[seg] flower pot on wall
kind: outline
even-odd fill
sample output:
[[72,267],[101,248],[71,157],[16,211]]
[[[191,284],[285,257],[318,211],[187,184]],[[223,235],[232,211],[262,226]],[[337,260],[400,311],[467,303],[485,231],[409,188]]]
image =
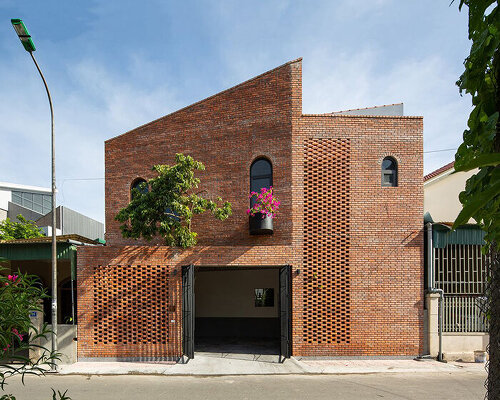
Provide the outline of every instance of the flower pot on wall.
[[250,229],[249,230],[251,235],[268,235],[273,234],[273,219],[269,217],[262,214],[257,214],[253,216],[251,214],[249,217],[249,225]]

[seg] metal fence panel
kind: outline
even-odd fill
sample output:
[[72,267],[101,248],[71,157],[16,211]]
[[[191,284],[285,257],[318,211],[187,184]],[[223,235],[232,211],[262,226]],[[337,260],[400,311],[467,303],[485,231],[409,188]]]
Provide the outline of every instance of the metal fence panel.
[[450,332],[464,333],[473,332],[488,332],[489,327],[489,323],[485,315],[482,310],[484,303],[484,297],[478,296],[444,296],[444,310],[443,332]]

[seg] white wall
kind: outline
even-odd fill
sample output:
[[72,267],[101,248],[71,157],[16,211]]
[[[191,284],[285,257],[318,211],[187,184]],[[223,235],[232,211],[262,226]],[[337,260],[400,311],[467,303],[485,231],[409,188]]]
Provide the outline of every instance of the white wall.
[[12,201],[12,193],[11,191],[6,189],[0,188],[0,221],[5,220],[6,216],[6,213],[8,209],[8,203]]
[[[460,192],[465,189],[465,184],[467,179],[478,171],[477,169],[469,172],[458,172],[437,177],[424,183],[424,213],[429,212],[435,222],[453,222],[456,218],[461,210],[462,206],[458,198]],[[474,223],[471,219],[469,222]]]
[[[274,318],[278,317],[279,278],[277,269],[229,270],[205,271],[201,269],[195,272],[195,307],[196,317],[253,317]],[[255,307],[254,301],[255,297],[254,292],[255,288],[274,288],[274,307]]]

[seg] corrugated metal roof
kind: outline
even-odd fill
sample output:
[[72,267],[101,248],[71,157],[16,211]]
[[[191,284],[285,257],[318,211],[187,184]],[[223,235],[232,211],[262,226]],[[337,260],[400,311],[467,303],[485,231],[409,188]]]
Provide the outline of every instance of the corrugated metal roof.
[[472,224],[464,225],[452,231],[450,226],[446,223],[434,223],[432,232],[433,240],[433,248],[444,248],[449,245],[484,245],[485,243],[484,239],[485,233],[478,225]]
[[[83,236],[74,234],[68,235],[60,235],[55,238],[58,243],[65,243],[69,240],[71,240],[88,244],[102,244],[97,241]],[[4,240],[0,240],[0,244],[25,244],[30,243],[28,244],[37,243],[51,243],[52,239],[51,236],[43,237],[26,239]]]

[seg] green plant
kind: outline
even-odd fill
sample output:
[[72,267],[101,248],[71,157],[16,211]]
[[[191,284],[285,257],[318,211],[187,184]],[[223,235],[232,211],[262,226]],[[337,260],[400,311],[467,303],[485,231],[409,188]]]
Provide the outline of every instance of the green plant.
[[[37,284],[37,277],[26,274],[18,273],[5,276],[0,269],[0,389],[4,391],[8,378],[17,375],[21,375],[23,384],[26,375],[44,375],[46,371],[52,367],[61,354],[50,351],[37,343],[40,339],[46,338],[51,332],[45,323],[39,331],[33,324],[30,317],[30,313],[35,311],[42,312],[41,301],[48,296]],[[30,350],[38,350],[39,356],[29,358]],[[0,400],[15,399],[12,394],[4,394]],[[69,399],[60,395],[59,399]]]
[[486,294],[486,314],[490,317],[488,377],[486,385],[488,399],[500,399],[500,393],[500,126],[499,122],[500,104],[500,14],[497,0],[460,0],[459,10],[466,4],[469,16],[468,36],[472,43],[470,54],[464,61],[465,70],[457,82],[461,95],[464,91],[472,96],[473,109],[468,120],[468,129],[464,130],[463,141],[455,156],[455,170],[460,171],[468,171],[478,167],[479,171],[467,180],[465,190],[458,195],[463,208],[453,225],[454,229],[473,217],[486,233],[484,251],[489,252],[491,261],[488,266],[490,277]]
[[121,230],[123,237],[137,239],[141,237],[149,241],[155,236],[160,235],[168,246],[187,248],[197,244],[197,233],[191,230],[192,217],[210,210],[215,218],[222,221],[228,218],[232,214],[231,204],[227,201],[223,203],[219,196],[215,201],[207,199],[201,195],[204,191],[195,192],[200,182],[195,176],[195,171],[206,169],[202,163],[182,154],[176,154],[176,165],[156,165],[151,169],[159,175],[132,191],[132,199],[127,207],[120,210],[115,219],[122,223]]
[[468,179],[465,189],[459,197],[464,207],[454,223],[455,228],[473,218],[485,229],[488,246],[493,243],[500,249],[500,131],[499,123],[500,99],[500,14],[495,0],[461,0],[459,8],[466,4],[469,8],[469,38],[472,42],[471,52],[464,62],[465,70],[457,82],[461,93],[465,92],[472,96],[473,109],[469,117],[468,126],[463,135],[464,140],[456,153],[455,167],[456,171],[468,171],[479,167],[479,172]]
[[273,193],[273,187],[268,188],[261,188],[260,194],[259,192],[252,191],[249,196],[250,200],[254,199],[254,203],[251,207],[247,209],[247,215],[253,216],[258,215],[265,219],[265,217],[274,218],[276,215],[278,210],[281,203],[276,199]]
[[26,239],[40,237],[44,236],[39,227],[35,223],[34,221],[27,220],[20,214],[16,217],[19,222],[13,221],[8,218],[0,223],[0,240]]

